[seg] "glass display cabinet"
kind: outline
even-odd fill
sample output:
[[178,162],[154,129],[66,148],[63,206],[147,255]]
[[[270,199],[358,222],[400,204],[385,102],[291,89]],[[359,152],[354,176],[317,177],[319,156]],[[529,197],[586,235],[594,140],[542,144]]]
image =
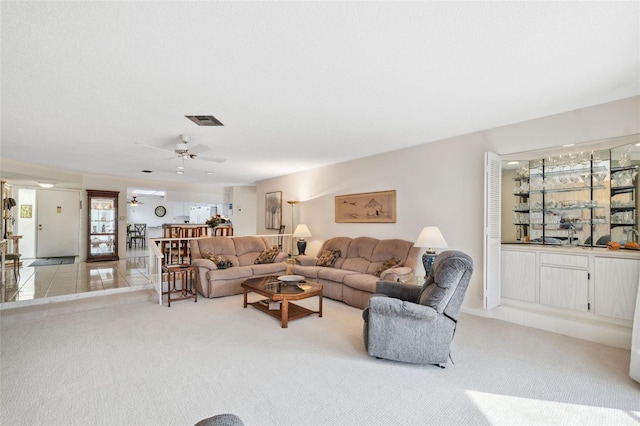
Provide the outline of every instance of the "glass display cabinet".
[[510,170],[506,163],[502,174],[514,182],[511,199],[514,229],[510,229],[503,233],[520,242],[548,245],[605,246],[610,240],[623,244],[629,241],[639,241],[637,217],[638,202],[636,194],[638,185],[637,172],[640,161],[640,144],[632,144],[610,149],[570,153],[528,161],[512,162]]
[[118,200],[119,192],[94,190],[87,190],[89,211],[88,220],[87,262],[118,260]]

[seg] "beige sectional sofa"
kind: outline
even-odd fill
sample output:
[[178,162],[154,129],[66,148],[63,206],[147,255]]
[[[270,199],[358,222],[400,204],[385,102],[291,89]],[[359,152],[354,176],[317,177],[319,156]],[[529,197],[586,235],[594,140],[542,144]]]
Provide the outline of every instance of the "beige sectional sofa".
[[[323,284],[323,296],[331,298],[362,309],[367,305],[369,296],[375,292],[377,281],[404,281],[413,278],[418,256],[419,249],[413,246],[412,242],[396,239],[380,240],[368,237],[335,237],[324,242],[316,256],[303,255],[297,257],[292,273]],[[199,272],[198,290],[204,297],[211,298],[239,294],[243,292],[241,285],[248,278],[273,275],[285,275],[287,254],[280,252],[275,256],[272,263],[256,264],[256,259],[272,248],[268,240],[262,237],[250,236],[226,237],[213,237],[193,239],[190,243],[192,264],[198,266]],[[334,254],[336,260],[329,266],[321,266],[317,264],[326,258],[321,255],[326,252]],[[222,260],[230,262],[231,267],[220,269],[215,262]]]
[[[287,254],[280,252],[275,256],[272,263],[256,264],[256,259],[264,252],[272,249],[270,242],[265,238],[253,236],[224,237],[218,236],[214,237],[191,239],[190,246],[192,264],[198,266],[199,272],[198,290],[204,297],[211,298],[239,294],[243,292],[241,285],[248,278],[272,275],[277,276],[285,274]],[[232,267],[224,269],[219,269],[216,263],[209,258],[217,256],[231,262]]]
[[[301,255],[296,257],[296,264],[293,268],[293,273],[323,284],[323,295],[332,299],[339,300],[356,307],[363,309],[367,306],[369,298],[376,291],[376,282],[380,280],[391,281],[403,281],[413,278],[415,269],[418,259],[419,248],[413,246],[413,242],[397,239],[380,240],[368,237],[351,238],[347,237],[335,237],[324,242],[316,256]],[[332,266],[318,266],[319,260],[330,251],[339,252]],[[397,261],[396,265],[390,266],[395,262],[388,262],[393,259]]]

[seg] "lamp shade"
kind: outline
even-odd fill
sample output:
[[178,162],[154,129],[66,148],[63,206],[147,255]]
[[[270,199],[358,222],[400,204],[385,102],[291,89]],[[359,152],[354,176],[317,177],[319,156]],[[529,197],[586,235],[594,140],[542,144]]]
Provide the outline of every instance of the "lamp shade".
[[298,238],[303,238],[312,236],[306,224],[298,224],[293,234],[293,237]]
[[435,248],[449,248],[439,229],[435,226],[428,226],[423,228],[423,229],[416,240],[414,244],[417,247],[424,247],[432,249]]

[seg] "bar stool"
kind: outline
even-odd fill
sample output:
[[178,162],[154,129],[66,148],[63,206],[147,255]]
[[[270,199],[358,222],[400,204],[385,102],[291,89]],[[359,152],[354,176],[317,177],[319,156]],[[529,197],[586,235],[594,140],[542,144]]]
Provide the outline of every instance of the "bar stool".
[[214,236],[233,236],[233,227],[229,226],[219,226],[215,228],[214,229]]

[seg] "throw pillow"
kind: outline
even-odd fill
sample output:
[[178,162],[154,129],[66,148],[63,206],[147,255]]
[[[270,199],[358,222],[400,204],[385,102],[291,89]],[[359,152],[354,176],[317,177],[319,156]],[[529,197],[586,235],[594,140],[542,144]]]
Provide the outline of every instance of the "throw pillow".
[[218,269],[226,269],[232,267],[233,265],[231,261],[223,258],[220,256],[214,254],[210,254],[208,257],[211,261],[215,263]]
[[262,264],[273,263],[277,255],[280,251],[276,246],[275,248],[267,249],[261,252],[261,254],[255,259],[254,264]]
[[323,250],[316,264],[318,266],[329,267],[333,267],[334,264],[339,256],[340,256],[341,252],[340,250]]
[[394,266],[400,265],[398,264],[401,263],[393,258],[388,260],[379,266],[375,273],[375,276],[380,277],[381,274],[386,270]]

